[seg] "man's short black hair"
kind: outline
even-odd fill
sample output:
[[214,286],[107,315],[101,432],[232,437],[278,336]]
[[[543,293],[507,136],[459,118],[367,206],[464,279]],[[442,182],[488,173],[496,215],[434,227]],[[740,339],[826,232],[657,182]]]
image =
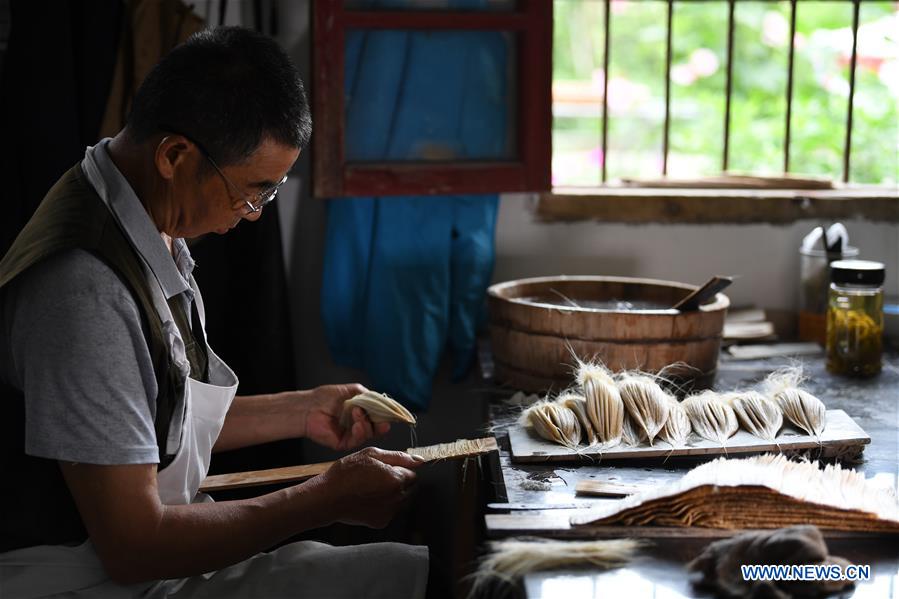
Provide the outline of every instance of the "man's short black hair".
[[198,32],[174,49],[157,64],[140,87],[134,99],[127,127],[133,141],[142,142],[159,132],[170,131],[186,135],[200,144],[220,166],[238,163],[252,154],[266,136],[286,146],[303,149],[311,134],[311,117],[302,81],[292,61],[274,40],[253,30],[237,27],[219,27]]

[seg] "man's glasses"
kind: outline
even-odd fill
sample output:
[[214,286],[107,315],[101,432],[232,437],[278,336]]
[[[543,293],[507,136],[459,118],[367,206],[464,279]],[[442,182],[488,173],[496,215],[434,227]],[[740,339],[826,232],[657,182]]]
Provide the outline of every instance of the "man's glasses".
[[248,198],[244,192],[226,176],[206,149],[198,142],[191,137],[183,133],[168,127],[162,127],[163,131],[168,131],[186,138],[194,144],[222,178],[236,193],[244,202],[248,211],[247,214],[259,213],[266,206],[275,199],[278,193],[279,189],[287,179],[287,174],[276,184],[272,187],[255,194]]

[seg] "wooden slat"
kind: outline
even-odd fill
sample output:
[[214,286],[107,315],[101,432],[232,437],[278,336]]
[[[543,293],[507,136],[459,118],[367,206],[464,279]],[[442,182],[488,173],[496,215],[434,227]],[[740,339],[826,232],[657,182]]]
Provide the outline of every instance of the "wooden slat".
[[[488,537],[495,538],[526,535],[559,538],[597,539],[610,538],[647,538],[651,539],[676,538],[728,538],[737,534],[759,531],[753,529],[735,530],[692,527],[616,526],[571,526],[569,519],[574,515],[585,511],[582,509],[561,509],[542,512],[516,512],[505,514],[485,514],[486,530]],[[841,531],[821,529],[822,534],[826,539],[849,538],[868,538],[890,534],[884,533]]]
[[199,491],[206,492],[220,491],[248,487],[301,481],[324,473],[334,462],[318,463],[262,470],[215,475],[206,477],[201,486]]
[[542,194],[535,214],[541,222],[565,222],[594,220],[604,223],[729,223],[740,222],[787,223],[813,218],[824,220],[862,218],[874,221],[899,222],[899,193],[896,189],[878,186],[856,186],[832,190],[669,189],[653,189],[614,187],[598,188],[558,188],[548,194]]
[[728,440],[724,447],[703,439],[694,438],[687,447],[673,448],[664,441],[656,440],[653,446],[628,447],[623,445],[609,449],[601,453],[582,447],[579,453],[540,438],[517,424],[508,430],[512,453],[512,461],[517,463],[558,461],[603,460],[654,458],[665,459],[684,456],[723,456],[746,453],[783,452],[801,450],[820,450],[824,456],[839,456],[860,452],[863,447],[870,442],[870,437],[842,410],[827,410],[827,426],[819,439],[803,433],[786,425],[773,444],[741,430]]
[[576,485],[576,495],[583,495],[601,497],[624,497],[647,489],[649,485],[644,485],[626,484],[606,481],[594,480],[580,480]]
[[[326,462],[278,468],[208,476],[201,485],[199,490],[203,492],[211,492],[257,486],[298,482],[324,473],[334,462]],[[481,455],[498,450],[496,439],[492,437],[475,439],[476,450],[472,450],[471,444],[466,444],[464,450],[455,453],[442,455],[439,459],[459,459]],[[438,445],[415,448],[406,451],[412,453],[426,452]]]

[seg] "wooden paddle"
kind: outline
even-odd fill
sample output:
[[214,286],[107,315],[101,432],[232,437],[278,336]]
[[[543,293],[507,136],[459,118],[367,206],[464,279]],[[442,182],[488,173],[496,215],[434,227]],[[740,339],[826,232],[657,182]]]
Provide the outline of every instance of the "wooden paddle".
[[[328,462],[269,469],[208,476],[201,485],[199,490],[203,492],[219,491],[265,485],[298,482],[324,473],[334,462]],[[407,449],[407,453],[420,456],[426,461],[434,461],[472,457],[498,450],[496,439],[492,437],[470,440],[464,439],[449,443]]]

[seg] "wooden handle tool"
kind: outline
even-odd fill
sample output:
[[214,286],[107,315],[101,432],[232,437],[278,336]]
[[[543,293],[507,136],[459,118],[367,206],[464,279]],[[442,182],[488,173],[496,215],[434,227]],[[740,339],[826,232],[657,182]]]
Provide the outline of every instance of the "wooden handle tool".
[[733,281],[733,277],[714,276],[702,286],[689,294],[672,307],[683,312],[698,310],[701,304],[713,297],[720,291],[729,286]]
[[[207,476],[201,485],[199,490],[203,492],[221,491],[256,486],[297,482],[316,476],[325,472],[334,462],[326,462],[262,470]],[[498,450],[496,439],[491,437],[476,439],[463,439],[450,443],[408,449],[407,453],[418,456],[427,461],[472,457]]]

